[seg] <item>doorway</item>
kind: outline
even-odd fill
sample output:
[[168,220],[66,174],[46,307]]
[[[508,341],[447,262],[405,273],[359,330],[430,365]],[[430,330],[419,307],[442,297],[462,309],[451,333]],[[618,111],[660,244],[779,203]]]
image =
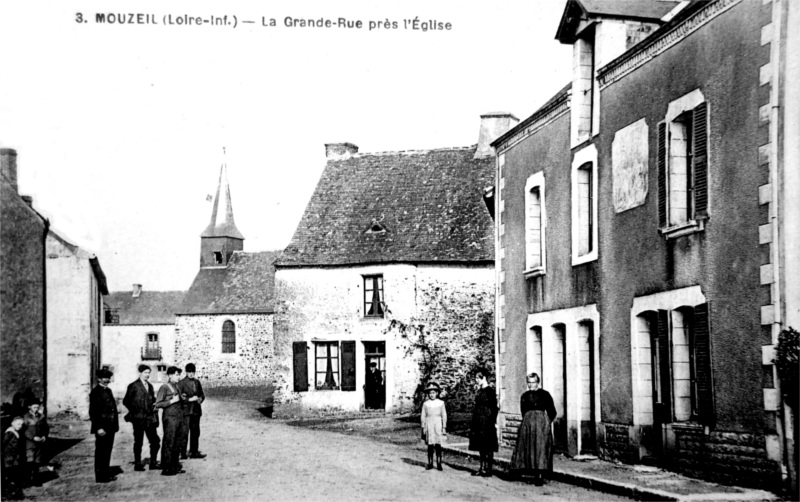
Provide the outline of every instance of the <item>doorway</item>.
[[580,454],[596,454],[595,380],[594,333],[594,325],[592,321],[583,321],[578,324],[578,339],[580,359],[580,380],[581,390],[580,423],[581,432]]
[[385,342],[364,342],[365,358],[364,402],[366,409],[385,409],[386,366],[385,347]]
[[553,427],[554,431],[554,449],[559,452],[568,452],[568,442],[566,408],[567,396],[567,384],[566,337],[565,324],[558,324],[552,325],[553,341],[551,365],[552,377],[548,377],[551,394],[557,414]]

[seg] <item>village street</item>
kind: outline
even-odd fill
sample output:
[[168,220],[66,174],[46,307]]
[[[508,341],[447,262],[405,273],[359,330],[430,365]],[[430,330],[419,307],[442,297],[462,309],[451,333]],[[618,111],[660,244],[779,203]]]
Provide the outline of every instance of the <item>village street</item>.
[[[623,498],[552,481],[543,487],[497,478],[482,478],[469,475],[476,465],[469,459],[445,456],[444,472],[424,470],[425,454],[409,437],[417,432],[416,424],[409,424],[405,433],[388,432],[382,441],[380,431],[368,437],[292,425],[286,421],[270,419],[259,412],[255,402],[211,400],[205,404],[200,449],[209,456],[204,459],[183,461],[186,473],[175,477],[162,477],[159,471],[134,472],[133,466],[131,426],[121,420],[112,458],[112,466],[118,466],[124,471],[114,483],[98,484],[94,483],[93,466],[94,439],[88,432],[88,423],[54,424],[53,445],[70,446],[56,455],[58,477],[45,482],[42,487],[25,489],[26,497],[34,500],[406,500],[467,500],[472,501],[539,500],[544,501],[577,500],[629,500]],[[378,423],[388,423],[387,419],[377,419]]]

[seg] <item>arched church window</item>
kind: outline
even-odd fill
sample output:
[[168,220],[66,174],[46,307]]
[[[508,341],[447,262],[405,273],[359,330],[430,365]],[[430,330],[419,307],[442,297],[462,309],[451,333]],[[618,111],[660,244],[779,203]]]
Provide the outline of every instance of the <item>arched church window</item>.
[[227,319],[223,324],[222,331],[222,353],[235,353],[236,348],[235,345],[235,326],[233,322]]

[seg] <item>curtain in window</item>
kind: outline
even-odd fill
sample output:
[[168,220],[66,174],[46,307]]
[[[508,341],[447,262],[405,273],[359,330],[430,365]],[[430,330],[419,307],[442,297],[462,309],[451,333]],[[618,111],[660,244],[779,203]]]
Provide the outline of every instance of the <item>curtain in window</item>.
[[331,346],[329,343],[327,346],[327,362],[325,382],[325,387],[332,388],[336,387],[336,382],[333,375],[332,359],[331,350]]

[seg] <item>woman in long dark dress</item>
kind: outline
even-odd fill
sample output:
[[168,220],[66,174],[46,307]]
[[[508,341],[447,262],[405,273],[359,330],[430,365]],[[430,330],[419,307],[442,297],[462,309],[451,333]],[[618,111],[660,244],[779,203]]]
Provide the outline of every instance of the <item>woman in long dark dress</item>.
[[512,459],[512,469],[522,473],[529,473],[534,475],[534,484],[540,487],[543,483],[542,472],[552,472],[553,442],[551,425],[557,414],[551,395],[546,391],[539,388],[541,378],[535,373],[530,373],[527,378],[527,385],[529,390],[523,393],[520,400],[521,413],[523,418],[519,428],[516,446]]
[[484,370],[479,370],[475,376],[476,384],[478,385],[470,428],[469,443],[469,450],[478,451],[480,456],[480,469],[471,475],[488,477],[492,476],[492,465],[494,452],[498,451],[498,443],[496,423],[498,408],[495,389],[488,384],[487,375]]

